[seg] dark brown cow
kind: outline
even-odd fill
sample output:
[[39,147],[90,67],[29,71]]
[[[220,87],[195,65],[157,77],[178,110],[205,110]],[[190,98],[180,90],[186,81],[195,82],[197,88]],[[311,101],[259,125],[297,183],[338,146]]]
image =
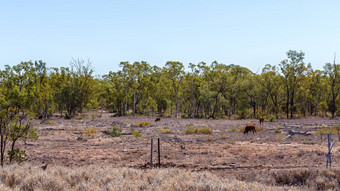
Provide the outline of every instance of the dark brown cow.
[[248,134],[249,131],[252,131],[254,135],[255,131],[256,133],[255,125],[248,125],[245,127],[244,134]]
[[259,122],[260,124],[264,123],[264,118],[262,117],[259,118]]
[[158,118],[156,118],[155,122],[160,121],[160,120],[159,116]]

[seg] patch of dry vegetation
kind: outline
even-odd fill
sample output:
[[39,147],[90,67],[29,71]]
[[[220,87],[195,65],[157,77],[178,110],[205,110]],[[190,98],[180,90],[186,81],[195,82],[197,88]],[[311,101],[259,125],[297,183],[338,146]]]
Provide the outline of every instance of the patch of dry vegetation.
[[304,189],[309,190],[338,190],[340,187],[340,170],[338,167],[337,169],[321,170],[306,169],[288,170],[284,170],[274,171],[268,174],[254,173],[239,176],[238,179],[242,181],[253,181],[260,182],[267,185],[283,186],[281,185],[290,186],[297,186]]
[[184,132],[182,133],[187,134],[212,134],[213,130],[211,128],[207,127],[198,128],[194,128],[193,125],[189,124],[191,125],[187,125],[187,129],[182,131]]
[[127,168],[115,168],[91,166],[73,169],[62,167],[52,167],[43,172],[43,169],[24,166],[6,166],[1,172],[0,177],[0,190],[60,190],[58,191],[68,190],[144,190],[203,190],[207,191],[212,190],[299,190],[294,187],[285,187],[267,186],[263,184],[254,182],[251,183],[232,179],[222,179],[211,173],[207,172],[195,172],[177,169],[164,169],[142,170]]

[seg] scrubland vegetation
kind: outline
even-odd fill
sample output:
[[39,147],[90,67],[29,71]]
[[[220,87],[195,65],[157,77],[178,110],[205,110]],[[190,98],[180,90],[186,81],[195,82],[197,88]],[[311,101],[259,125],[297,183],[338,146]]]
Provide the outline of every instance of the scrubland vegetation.
[[[209,190],[213,191],[218,190],[288,190],[287,187],[267,186],[261,183],[249,182],[220,178],[208,172],[194,172],[176,169],[166,169],[144,170],[132,169],[126,168],[112,169],[108,167],[89,166],[86,168],[80,168],[72,169],[60,167],[53,167],[49,168],[45,171],[39,168],[23,166],[9,166],[2,169],[0,176],[1,180],[0,187],[1,190],[75,190],[157,190]],[[291,190],[299,190],[295,188],[289,188]]]
[[340,170],[324,170],[320,171],[310,170],[300,170],[273,172],[269,175],[253,174],[250,176],[239,176],[238,179],[222,178],[208,172],[196,172],[188,170],[176,169],[171,168],[167,169],[142,170],[127,168],[113,168],[101,166],[88,166],[85,168],[50,167],[45,171],[38,167],[20,166],[6,166],[0,173],[0,189],[3,190],[91,190],[185,190],[209,190],[213,191],[218,190],[294,190],[335,190],[339,188],[340,184]]
[[[183,167],[191,166],[191,170],[168,169],[142,170],[127,168],[112,168],[88,165],[73,169],[51,166],[46,171],[30,166],[5,166],[1,172],[0,190],[194,190],[273,190],[304,189],[322,190],[339,188],[339,169],[327,171],[299,170],[268,173],[264,176],[238,176],[239,180],[225,178],[206,172],[194,172],[196,168],[209,170],[219,165],[223,167],[234,168],[236,163],[229,164],[218,160],[227,159],[239,162],[239,168],[255,168],[264,166],[269,161],[268,169],[276,164],[277,160],[290,157],[296,164],[301,159],[292,152],[286,156],[275,147],[271,148],[275,158],[268,158],[265,143],[260,154],[246,149],[249,143],[254,143],[251,148],[257,148],[256,141],[260,144],[266,141],[276,144],[282,140],[282,129],[278,127],[267,132],[264,125],[256,126],[257,135],[243,137],[239,142],[245,124],[225,128],[225,124],[211,128],[207,121],[215,121],[210,119],[254,119],[246,123],[257,123],[258,116],[263,116],[266,122],[274,122],[281,118],[296,118],[314,116],[335,118],[340,115],[340,66],[334,58],[333,63],[326,63],[323,70],[314,70],[310,64],[304,64],[304,52],[289,51],[286,58],[277,65],[266,65],[260,73],[255,73],[242,66],[221,64],[215,61],[209,65],[203,62],[196,64],[189,64],[189,71],[185,70],[183,63],[170,61],[166,63],[164,67],[152,66],[146,62],[120,62],[121,70],[98,77],[93,76],[94,71],[89,60],[73,60],[70,68],[47,68],[43,61],[27,61],[14,66],[5,66],[4,70],[0,70],[0,138],[1,142],[0,157],[1,166],[15,162],[21,164],[28,160],[25,148],[29,148],[31,152],[42,158],[51,155],[41,156],[41,152],[31,148],[33,145],[42,147],[52,145],[56,150],[63,146],[78,149],[78,158],[71,162],[83,164],[97,160],[106,161],[110,156],[124,163],[135,162],[127,154],[144,161],[138,163],[137,168],[145,167],[145,163],[146,147],[150,139],[156,133],[164,138],[170,152],[166,154],[167,165],[176,166],[172,160],[182,159]],[[340,136],[339,124],[334,121],[332,128],[327,125],[315,130],[323,143],[323,135],[330,133]],[[80,129],[72,128],[77,123],[88,123],[93,125],[97,122],[102,123],[101,119],[104,112],[110,111],[109,124],[94,127],[90,125]],[[153,124],[143,119],[133,121],[132,116],[153,116],[174,117],[165,123],[163,118]],[[181,124],[176,120],[180,118],[201,118],[200,124]],[[44,133],[58,138],[46,137],[43,143],[26,145],[27,140],[33,141]],[[116,125],[112,123],[112,117],[127,116],[129,122]],[[319,164],[322,152],[317,150],[307,153],[316,160],[312,162]],[[64,151],[55,158],[63,162],[73,160],[73,156],[64,156]],[[237,142],[243,145],[231,152],[224,150]],[[54,131],[52,127],[60,125],[59,119],[70,122]],[[125,140],[134,141],[134,151],[130,152],[125,148],[131,145]],[[252,166],[250,154],[257,159],[256,167]],[[41,131],[33,127],[40,124],[46,127]],[[131,134],[133,139],[122,137],[124,130],[127,136]],[[198,164],[187,164],[187,157]],[[309,138],[307,142],[315,144],[315,138]],[[227,146],[219,146],[225,144],[225,140],[232,142]],[[113,156],[116,151],[126,153]],[[88,111],[94,112],[89,120]],[[109,152],[98,148],[113,149]],[[87,141],[85,149],[80,146]],[[201,157],[211,154],[213,158]],[[205,143],[205,150],[199,145]],[[52,148],[45,148],[45,153]],[[240,150],[245,150],[241,157]],[[222,127],[224,131],[218,132]],[[92,148],[91,153],[86,152]]]

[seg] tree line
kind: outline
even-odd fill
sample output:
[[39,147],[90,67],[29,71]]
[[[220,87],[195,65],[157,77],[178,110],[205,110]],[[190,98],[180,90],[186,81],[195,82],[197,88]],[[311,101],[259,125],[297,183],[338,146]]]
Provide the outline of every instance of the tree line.
[[167,61],[164,67],[152,66],[144,61],[131,63],[127,62],[120,62],[120,71],[107,73],[100,78],[93,77],[93,71],[91,60],[73,59],[70,67],[52,68],[47,68],[43,61],[23,62],[12,67],[7,65],[0,73],[0,111],[9,109],[16,114],[23,114],[43,118],[59,113],[67,118],[71,118],[84,110],[103,109],[113,112],[116,116],[131,115],[155,115],[176,117],[201,118],[255,118],[261,116],[280,118],[291,118],[303,116],[321,116],[330,115],[334,117],[340,114],[340,66],[336,61],[335,56],[333,63],[326,63],[323,70],[314,70],[311,65],[304,62],[305,54],[301,51],[289,50],[286,58],[277,65],[267,64],[258,75],[247,68],[237,65],[226,65],[215,61],[210,64],[203,62],[195,64],[190,63],[187,70],[181,62]]

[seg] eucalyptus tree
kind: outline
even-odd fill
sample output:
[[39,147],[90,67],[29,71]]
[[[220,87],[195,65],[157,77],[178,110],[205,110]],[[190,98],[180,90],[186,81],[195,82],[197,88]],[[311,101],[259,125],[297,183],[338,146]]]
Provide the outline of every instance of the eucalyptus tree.
[[167,68],[161,68],[153,65],[152,70],[151,80],[154,85],[152,89],[151,97],[155,100],[157,107],[157,111],[159,115],[162,115],[167,111],[169,103],[171,99],[171,82],[168,78],[166,74],[167,74]]
[[180,62],[168,61],[165,66],[166,75],[171,82],[171,96],[170,100],[171,102],[171,106],[170,110],[171,110],[170,114],[172,117],[172,111],[173,97],[175,97],[175,117],[177,117],[178,111],[178,96],[184,73],[184,67],[182,63]]
[[305,82],[302,87],[305,88],[304,94],[305,94],[304,100],[306,104],[305,107],[308,111],[309,115],[317,115],[318,110],[320,106],[320,102],[326,99],[326,94],[328,94],[327,85],[325,84],[325,80],[324,71],[316,70],[311,70],[308,74],[308,75]]
[[332,114],[332,118],[334,118],[337,108],[336,101],[339,95],[340,91],[340,64],[336,64],[336,57],[334,57],[334,59],[333,64],[327,63],[326,63],[324,67],[325,73],[327,77],[326,78],[327,84],[330,90],[330,98],[331,96],[330,103],[330,110]]
[[109,109],[113,112],[116,112],[118,116],[122,116],[125,111],[125,98],[124,79],[124,75],[121,71],[115,72],[111,72],[110,70],[109,74],[103,76],[104,96],[105,96],[106,104],[107,109]]
[[307,72],[307,68],[304,62],[304,58],[305,54],[301,51],[299,52],[291,50],[286,53],[288,54],[287,55],[288,59],[283,60],[279,65],[282,73],[284,77],[284,83],[286,98],[286,114],[288,119],[289,117],[289,112],[290,114],[290,118],[293,118],[293,114],[296,110],[295,99],[295,97],[304,78]]
[[92,63],[89,59],[85,65],[85,60],[79,59],[73,59],[71,63],[71,69],[63,68],[59,74],[57,69],[53,71],[57,73],[51,74],[54,78],[53,82],[58,84],[54,84],[55,87],[60,86],[58,90],[55,95],[57,100],[56,102],[62,105],[61,108],[66,110],[66,118],[71,118],[75,116],[77,112],[82,112],[83,110],[90,101],[94,93],[96,82],[92,76],[93,72]]
[[259,82],[263,88],[264,92],[270,100],[272,104],[273,105],[272,110],[275,114],[276,118],[278,118],[278,116],[280,109],[280,104],[282,101],[281,96],[283,84],[282,78],[279,74],[276,66],[272,66],[268,63],[262,70],[261,78]]
[[[30,112],[30,105],[28,99],[28,93],[27,93],[29,81],[28,70],[29,72],[31,64],[27,63],[21,63],[12,67],[6,65],[4,70],[0,70],[0,163],[3,167],[6,153],[6,149],[10,158],[11,163],[13,159],[17,159],[20,162],[25,159],[26,155],[25,150],[16,149],[15,146],[17,140],[29,137],[30,133],[35,131],[29,123],[28,116]],[[11,142],[11,147],[7,150],[6,145]]]
[[219,64],[219,63],[215,61],[209,66],[208,66],[203,62],[199,63],[198,67],[199,67],[202,73],[203,77],[204,81],[205,79],[204,85],[201,86],[201,95],[203,99],[204,97],[206,109],[210,110],[209,106],[213,106],[212,111],[209,117],[214,118],[215,118],[216,113],[220,113],[220,108],[226,105],[227,101],[223,96],[226,92],[228,89],[230,85],[230,78],[229,67],[223,64]]

